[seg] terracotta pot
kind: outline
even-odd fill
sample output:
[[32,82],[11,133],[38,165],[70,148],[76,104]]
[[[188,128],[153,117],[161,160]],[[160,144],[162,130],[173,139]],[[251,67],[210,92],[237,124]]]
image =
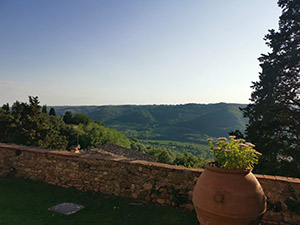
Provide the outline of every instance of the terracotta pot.
[[234,170],[218,168],[213,166],[213,163],[206,163],[204,171],[199,178],[193,192],[193,202],[197,215],[199,221],[201,225],[254,225],[259,224],[262,217],[266,210],[266,199],[263,191],[258,181],[251,171],[247,170]]

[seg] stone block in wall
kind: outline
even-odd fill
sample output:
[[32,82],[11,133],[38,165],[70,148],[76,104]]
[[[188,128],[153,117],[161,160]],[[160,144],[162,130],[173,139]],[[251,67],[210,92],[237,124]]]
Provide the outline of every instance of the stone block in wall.
[[154,185],[150,183],[146,183],[143,185],[143,189],[146,190],[151,190],[153,186]]

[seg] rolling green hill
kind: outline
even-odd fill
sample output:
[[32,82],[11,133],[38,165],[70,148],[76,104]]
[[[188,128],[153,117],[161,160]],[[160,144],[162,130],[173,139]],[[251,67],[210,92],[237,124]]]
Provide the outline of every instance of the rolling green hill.
[[195,132],[199,132],[206,135],[211,136],[227,136],[228,132],[238,129],[243,131],[245,128],[245,122],[242,118],[242,114],[238,112],[238,108],[234,108],[231,104],[231,106],[226,106],[222,109],[201,115],[195,118],[190,120],[177,123],[177,127],[180,127],[193,130]]
[[99,120],[109,127],[115,128],[124,133],[131,138],[137,138],[145,140],[169,140],[183,142],[205,143],[206,137],[211,137],[228,136],[229,131],[238,129],[244,132],[246,121],[243,117],[239,107],[244,107],[247,105],[237,104],[217,103],[219,104],[195,104],[173,105],[133,105],[111,106],[58,106],[54,107],[58,115],[63,115],[68,109],[74,113],[84,113],[88,115],[94,120]]
[[143,110],[136,110],[128,112],[127,112],[112,120],[112,124],[113,123],[119,124],[120,122],[123,123],[139,124],[144,125],[150,125],[156,122],[156,121],[153,117],[149,111]]

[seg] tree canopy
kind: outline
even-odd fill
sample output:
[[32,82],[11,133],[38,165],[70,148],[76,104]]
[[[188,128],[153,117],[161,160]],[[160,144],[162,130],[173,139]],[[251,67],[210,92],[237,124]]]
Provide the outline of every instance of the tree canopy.
[[256,166],[257,172],[300,177],[300,0],[279,0],[278,4],[282,9],[282,14],[279,19],[279,31],[271,30],[265,37],[266,44],[272,49],[270,53],[264,54],[259,58],[261,70],[259,77],[259,81],[253,83],[252,87],[253,89],[250,100],[253,102],[243,109],[244,116],[249,118],[249,123],[246,129],[246,133],[249,140],[256,144],[258,150],[264,154],[258,166]]
[[81,113],[72,114],[72,111],[66,111],[63,117],[64,122],[67,124],[75,124],[73,125],[83,124],[87,125],[90,122],[92,122],[92,120],[88,115]]
[[[56,116],[55,109],[51,108],[48,115],[46,106],[41,107],[39,103],[38,97],[29,96],[29,103],[27,103],[16,101],[12,106],[10,111],[9,105],[5,104],[0,110],[0,142],[10,143],[52,149],[64,150],[70,146],[80,144],[83,149],[94,148],[109,143],[113,143],[125,147],[130,147],[130,141],[126,136],[116,130],[104,127],[104,125],[98,121],[94,122],[86,114],[76,114],[73,116],[71,112],[66,112],[64,120],[60,117]],[[70,120],[68,120],[68,114]],[[71,123],[69,125],[65,123]]]
[[54,108],[50,108],[49,115],[56,116],[56,112]]
[[0,122],[2,130],[0,134],[0,141],[10,143],[53,149],[65,149],[67,145],[66,137],[60,134],[61,130],[64,128],[64,124],[61,118],[57,117],[51,117],[46,114],[41,112],[41,107],[39,103],[38,97],[29,96],[29,103],[21,103],[17,101],[12,105],[11,112],[7,110],[0,109]]

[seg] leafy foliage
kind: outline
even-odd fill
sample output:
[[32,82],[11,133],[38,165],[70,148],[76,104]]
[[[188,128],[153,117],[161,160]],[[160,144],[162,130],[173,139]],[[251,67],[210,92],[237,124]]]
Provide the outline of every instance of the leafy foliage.
[[102,125],[102,124],[95,122],[90,122],[87,124],[80,123],[77,127],[74,127],[74,128],[79,136],[79,142],[81,146],[81,148],[85,149],[89,149],[101,146],[108,143],[113,143],[123,147],[129,148],[130,146],[130,142],[128,138],[123,134],[114,129],[107,128]]
[[[126,136],[116,130],[104,127],[102,123],[98,121],[94,122],[86,115],[81,113],[73,115],[69,113],[66,113],[64,119],[55,115],[55,109],[51,108],[48,116],[46,106],[40,107],[38,97],[29,96],[29,103],[21,103],[17,101],[12,105],[11,113],[9,107],[7,104],[0,108],[0,142],[12,143],[51,149],[59,149],[64,150],[68,147],[79,144],[81,145],[82,149],[94,148],[109,143],[113,143],[125,147],[130,147],[130,141]],[[71,124],[69,126],[63,121],[65,120]],[[70,120],[67,120],[68,114]]]
[[29,103],[21,103],[17,101],[13,104],[11,112],[6,110],[0,109],[0,122],[1,126],[0,141],[10,143],[53,149],[65,149],[67,145],[66,137],[60,134],[61,131],[64,127],[64,123],[61,118],[48,116],[47,114],[41,112],[41,107],[39,104],[38,97],[29,96]]
[[197,157],[193,155],[186,152],[182,154],[177,154],[175,160],[173,162],[174,165],[181,165],[190,168],[204,168],[205,163],[204,159],[199,156]]
[[172,141],[164,140],[142,140],[147,144],[148,144],[165,148],[171,150],[176,154],[181,154],[188,153],[197,157],[199,156],[201,158],[206,161],[211,161],[213,160],[212,153],[210,150],[206,140],[207,139],[203,140],[204,144],[202,144],[202,140],[200,139],[201,144],[197,143],[181,142]]
[[147,149],[144,144],[139,141],[138,139],[134,138],[132,140],[131,138],[131,143],[130,147],[131,149],[139,151],[145,153],[147,152]]
[[9,103],[5,104],[2,106],[2,108],[3,110],[10,111]]
[[265,37],[266,43],[271,49],[271,53],[263,54],[259,59],[262,70],[259,76],[259,81],[253,83],[253,91],[250,100],[253,102],[243,109],[244,116],[249,118],[249,124],[246,129],[246,133],[250,141],[254,143],[263,154],[261,162],[256,168],[256,172],[289,176],[300,177],[300,79],[300,2],[297,0],[279,0],[278,4],[282,9],[282,14],[279,21],[279,31],[271,30]]
[[54,108],[50,108],[49,115],[56,116],[56,112]]
[[72,124],[73,122],[73,118],[72,111],[66,111],[63,117],[63,121],[67,124]]
[[147,153],[154,156],[158,158],[158,162],[176,165],[180,166],[178,165],[184,166],[190,168],[197,168],[204,167],[205,161],[201,156],[197,157],[191,154],[186,152],[182,153],[178,153],[169,149],[157,146],[147,145],[148,152]]
[[47,107],[48,106],[44,105],[43,104],[41,112],[42,111],[44,113],[49,113],[47,111]]
[[4,107],[0,108],[0,142],[7,142],[12,139],[13,131],[14,126],[15,128],[14,119],[14,118],[9,110],[4,109],[2,108]]
[[158,159],[158,162],[170,164],[172,164],[173,160],[173,155],[171,151],[165,148],[162,148],[158,146],[154,146],[148,145],[147,148],[147,153],[154,156]]
[[235,139],[235,136],[230,136],[230,140],[231,141],[227,142],[227,138],[218,138],[218,142],[215,145],[212,143],[213,139],[208,139],[209,144],[215,158],[217,164],[220,168],[231,169],[247,169],[252,170],[254,165],[258,163],[258,155],[262,154],[258,152],[252,147],[256,147],[251,143],[247,142],[243,139]]
[[88,115],[82,113],[78,113],[74,115],[73,115],[71,111],[66,111],[63,117],[64,122],[67,124],[73,124],[77,125],[82,124],[88,125],[87,124],[93,121],[92,120]]

